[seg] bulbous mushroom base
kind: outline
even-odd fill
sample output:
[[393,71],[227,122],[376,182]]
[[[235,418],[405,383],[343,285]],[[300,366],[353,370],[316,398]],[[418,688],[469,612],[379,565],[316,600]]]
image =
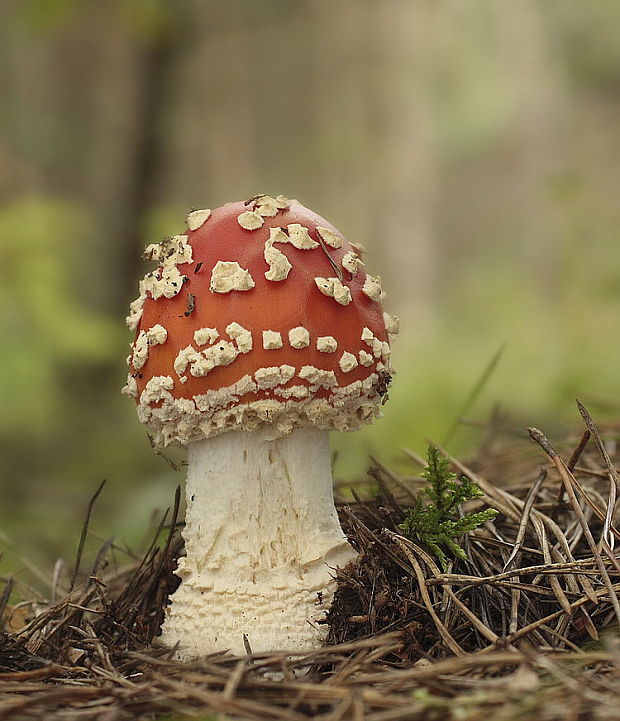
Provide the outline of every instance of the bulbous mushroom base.
[[[177,645],[176,659],[185,661],[218,651],[228,650],[236,655],[244,655],[249,652],[307,650],[320,647],[327,633],[327,626],[323,623],[332,600],[336,585],[326,565],[320,581],[316,571],[311,585],[292,582],[283,589],[264,582],[225,589],[202,588],[187,582],[182,584],[173,596],[162,630],[161,641],[169,647]],[[350,548],[343,548],[335,565],[345,565],[354,554]]]
[[226,649],[243,656],[247,653],[244,634],[252,652],[305,650],[319,647],[328,630],[323,622],[335,592],[334,569],[345,565],[357,555],[346,540],[334,508],[328,432],[310,428],[299,429],[286,436],[273,437],[274,429],[265,428],[254,431],[235,431],[189,445],[188,455],[187,504],[186,524],[183,533],[187,554],[180,559],[176,573],[183,581],[171,598],[162,629],[161,641],[168,646],[178,645],[177,659],[186,660]]

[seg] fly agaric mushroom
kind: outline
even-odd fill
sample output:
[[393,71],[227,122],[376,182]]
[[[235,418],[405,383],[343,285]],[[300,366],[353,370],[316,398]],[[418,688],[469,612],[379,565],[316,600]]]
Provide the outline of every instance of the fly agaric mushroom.
[[140,296],[131,305],[128,326],[137,333],[129,360],[130,372],[124,392],[136,399],[139,419],[146,424],[158,448],[174,443],[188,447],[187,508],[184,536],[186,555],[179,560],[177,575],[183,580],[168,606],[161,637],[165,644],[178,646],[178,658],[189,659],[224,649],[243,654],[247,642],[253,651],[305,649],[319,645],[324,635],[319,624],[329,607],[335,587],[332,570],[356,557],[340,526],[333,500],[328,431],[352,431],[373,420],[385,399],[391,371],[389,342],[398,329],[398,319],[383,313],[380,278],[367,275],[357,246],[347,241],[330,223],[296,201],[262,195],[245,202],[230,203],[213,211],[196,209],[188,215],[188,232],[147,247],[146,256],[160,265],[140,282]]

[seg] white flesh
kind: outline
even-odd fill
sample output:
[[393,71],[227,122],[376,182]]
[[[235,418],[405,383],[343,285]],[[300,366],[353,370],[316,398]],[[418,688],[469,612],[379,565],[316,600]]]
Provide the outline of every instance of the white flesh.
[[252,431],[235,431],[191,444],[188,451],[187,514],[184,533],[186,556],[180,559],[177,571],[183,582],[171,598],[160,639],[169,647],[179,643],[178,657],[185,660],[228,649],[237,654],[245,655],[244,633],[252,651],[310,649],[319,646],[328,628],[316,624],[326,616],[335,588],[333,568],[343,566],[357,555],[346,540],[334,508],[328,432],[311,428],[297,430],[286,436],[273,438],[270,427]]

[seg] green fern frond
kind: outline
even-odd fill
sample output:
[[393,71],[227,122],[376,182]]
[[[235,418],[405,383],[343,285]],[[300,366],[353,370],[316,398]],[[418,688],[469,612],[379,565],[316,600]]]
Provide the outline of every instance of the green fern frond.
[[430,483],[420,491],[400,527],[404,535],[425,545],[437,558],[442,568],[446,571],[448,562],[446,551],[453,557],[466,560],[466,555],[458,540],[484,523],[496,517],[498,511],[490,508],[482,511],[459,515],[459,507],[465,502],[483,496],[482,490],[470,479],[463,475],[457,482],[457,476],[449,470],[449,460],[441,455],[437,447],[430,445],[427,454],[427,465],[422,474]]

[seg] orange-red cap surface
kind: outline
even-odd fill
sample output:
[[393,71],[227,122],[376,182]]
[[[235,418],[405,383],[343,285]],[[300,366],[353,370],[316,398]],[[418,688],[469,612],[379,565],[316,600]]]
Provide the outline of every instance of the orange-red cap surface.
[[353,430],[375,418],[384,396],[391,371],[388,335],[398,332],[398,320],[383,313],[380,278],[367,274],[358,250],[333,225],[296,201],[263,195],[246,202],[229,203],[212,211],[193,211],[188,217],[188,231],[147,248],[147,255],[161,264],[140,282],[140,297],[132,303],[128,323],[137,333],[129,359],[130,373],[124,392],[136,398],[140,420],[148,425],[157,445],[191,442],[237,428],[251,430],[267,422],[283,433],[305,424],[327,429]]

